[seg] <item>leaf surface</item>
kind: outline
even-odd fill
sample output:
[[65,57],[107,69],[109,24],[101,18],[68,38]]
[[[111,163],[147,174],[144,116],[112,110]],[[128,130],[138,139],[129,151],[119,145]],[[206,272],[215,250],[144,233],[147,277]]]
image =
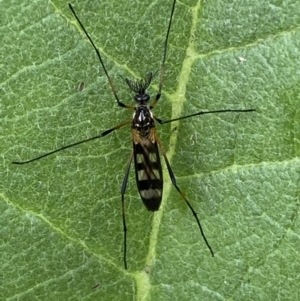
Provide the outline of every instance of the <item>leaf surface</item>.
[[[202,239],[193,216],[172,185],[164,166],[165,185],[162,208],[154,214],[144,208],[138,194],[132,169],[126,196],[126,213],[128,232],[128,271],[123,268],[123,237],[120,189],[132,147],[129,127],[119,130],[106,137],[59,153],[27,165],[12,165],[11,161],[28,159],[66,144],[93,136],[131,117],[132,113],[117,107],[104,73],[91,46],[79,27],[64,1],[4,1],[0,2],[0,11],[5,13],[0,20],[1,56],[0,81],[1,155],[1,251],[1,300],[252,300],[296,300],[299,293],[299,175],[300,29],[300,7],[296,0],[279,2],[259,1],[181,1],[177,3],[168,49],[163,94],[154,112],[160,118],[165,120],[205,110],[255,108],[255,113],[230,113],[206,115],[157,127],[179,185],[198,214],[206,235],[216,254],[212,258]],[[119,75],[135,79],[160,68],[163,47],[172,1],[143,2],[139,1],[77,1],[72,4],[100,51],[120,97],[125,103],[132,104],[132,95]],[[148,91],[152,96],[158,91],[158,75]]]

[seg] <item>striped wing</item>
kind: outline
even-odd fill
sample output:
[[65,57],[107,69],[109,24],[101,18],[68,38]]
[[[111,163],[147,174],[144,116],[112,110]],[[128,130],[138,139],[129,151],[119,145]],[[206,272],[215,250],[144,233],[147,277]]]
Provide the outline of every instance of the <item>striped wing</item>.
[[158,148],[157,142],[146,139],[140,139],[138,143],[133,143],[134,155],[134,159],[136,179],[137,186],[141,197],[144,204],[148,210],[153,211],[157,211],[160,206],[162,198],[163,186],[163,180],[161,164]]

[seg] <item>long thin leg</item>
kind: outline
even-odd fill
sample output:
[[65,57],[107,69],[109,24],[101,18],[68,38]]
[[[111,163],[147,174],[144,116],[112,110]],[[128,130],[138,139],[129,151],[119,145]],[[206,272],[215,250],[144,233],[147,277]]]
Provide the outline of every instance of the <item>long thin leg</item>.
[[214,257],[214,253],[205,235],[199,219],[196,212],[195,211],[189,202],[184,194],[180,189],[177,184],[175,176],[173,172],[170,164],[166,155],[166,153],[159,138],[156,135],[156,141],[157,141],[159,145],[166,163],[170,178],[172,182],[176,189],[179,193],[188,206],[197,222],[199,229],[204,240],[212,256],[213,257]]
[[167,31],[165,39],[164,46],[163,57],[161,65],[159,81],[159,89],[157,94],[153,102],[150,107],[151,109],[155,107],[157,103],[160,98],[162,90],[163,85],[163,81],[165,66],[165,64],[167,52],[168,41],[171,28],[172,21],[175,9],[176,4],[176,0],[174,0],[173,3],[170,17]]
[[164,124],[180,120],[185,119],[196,116],[200,115],[217,113],[234,112],[250,112],[257,111],[254,109],[225,109],[223,110],[203,111],[202,111],[192,114],[176,118],[164,121],[162,119],[155,117],[154,117],[157,122],[161,124]]
[[133,156],[133,150],[127,165],[125,174],[122,185],[121,190],[122,209],[123,226],[124,240],[123,250],[123,254],[124,266],[126,270],[127,268],[127,263],[126,259],[127,249],[127,230],[125,216],[125,210],[124,197],[126,190],[130,168],[132,162]]
[[93,137],[88,138],[71,144],[66,145],[54,150],[47,153],[41,155],[32,159],[24,161],[13,161],[12,164],[25,164],[30,163],[34,161],[38,160],[51,155],[58,152],[77,145],[87,142],[103,137],[120,128],[131,123],[131,120],[127,120],[112,128],[105,131],[100,134]]
[[71,4],[69,2],[69,7],[79,24],[82,29],[89,40],[96,53],[102,67],[108,80],[110,86],[118,105],[121,107],[134,109],[133,108],[135,107],[124,104],[120,101],[115,88],[112,80],[108,73],[108,72],[105,66],[99,50],[98,49],[95,45],[92,39],[88,33],[84,26],[75,12],[75,11]]

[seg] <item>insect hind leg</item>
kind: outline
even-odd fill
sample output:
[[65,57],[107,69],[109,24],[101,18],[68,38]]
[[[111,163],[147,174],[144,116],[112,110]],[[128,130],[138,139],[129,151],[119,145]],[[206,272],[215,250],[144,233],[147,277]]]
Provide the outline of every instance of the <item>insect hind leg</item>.
[[210,252],[212,256],[213,257],[214,257],[214,253],[205,235],[199,219],[197,214],[184,194],[180,189],[178,185],[174,174],[168,159],[166,155],[166,153],[158,137],[156,135],[156,139],[159,145],[166,163],[170,178],[172,182],[172,183],[181,196],[188,206],[192,213],[197,223],[202,237]]
[[127,269],[127,261],[126,257],[127,253],[127,231],[125,215],[125,200],[124,198],[127,186],[130,168],[132,162],[133,156],[133,150],[127,165],[125,174],[122,185],[121,189],[121,193],[122,211],[123,229],[124,237],[123,252],[124,268]]

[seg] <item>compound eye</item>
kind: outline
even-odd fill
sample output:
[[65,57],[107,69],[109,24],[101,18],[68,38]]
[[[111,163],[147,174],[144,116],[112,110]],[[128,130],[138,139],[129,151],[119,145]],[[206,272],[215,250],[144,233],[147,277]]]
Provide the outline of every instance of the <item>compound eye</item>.
[[141,103],[145,103],[149,101],[150,100],[150,96],[147,94],[136,94],[134,98],[136,102]]
[[137,95],[136,94],[134,98],[136,102],[141,102],[142,100],[142,96],[138,94]]
[[149,95],[145,94],[144,96],[143,94],[143,101],[145,102],[149,101],[150,98]]

